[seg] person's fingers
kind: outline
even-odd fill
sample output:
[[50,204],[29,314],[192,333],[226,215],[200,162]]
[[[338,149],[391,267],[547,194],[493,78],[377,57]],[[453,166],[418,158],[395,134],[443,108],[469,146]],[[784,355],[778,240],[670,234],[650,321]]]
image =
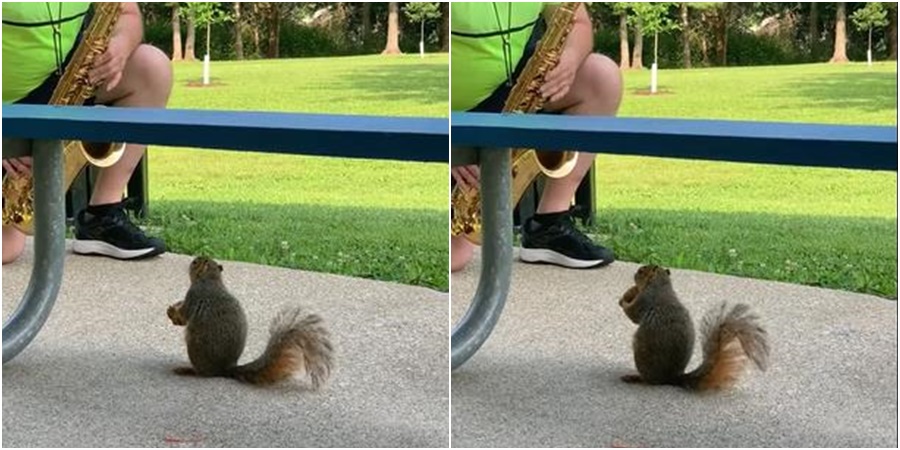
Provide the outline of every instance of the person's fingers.
[[[100,64],[96,64],[89,72],[89,80],[93,85],[98,86],[111,84],[121,73],[122,68],[113,57]],[[117,79],[115,83],[119,83]]]
[[565,97],[568,93],[570,88],[568,87],[570,86],[563,86],[563,87],[553,94],[551,96],[548,101],[549,102],[556,102],[560,100]]
[[118,85],[122,78],[122,72],[116,72],[116,73],[112,75],[112,77],[108,83],[107,82],[104,89],[107,91],[112,91]]
[[477,165],[472,165],[468,166],[455,167],[450,171],[456,182],[468,188],[474,188],[478,186],[480,173]]
[[453,178],[456,182],[458,187],[459,186],[468,189],[469,185],[465,179],[461,174],[459,170],[455,169],[451,170],[451,172]]
[[454,171],[454,176],[458,184],[459,184],[466,188],[471,188],[475,186],[468,172],[462,168],[458,168],[458,169]]
[[113,59],[111,53],[107,51],[96,57],[91,67],[88,71],[88,77],[90,82],[95,85],[102,81],[102,77],[109,71],[108,67]]
[[10,164],[15,167],[16,172],[20,175],[25,175],[30,173],[30,165],[24,163],[20,158],[14,158],[9,160]]
[[26,176],[30,171],[30,164],[24,164],[20,159],[16,158],[9,159],[3,159],[3,168],[11,175],[15,177]]
[[93,60],[92,69],[109,63],[113,58],[111,52],[107,51],[95,57],[97,58]]
[[469,172],[471,175],[476,181],[480,180],[480,166],[476,165],[471,165],[467,166],[464,166]]
[[99,65],[101,66],[96,66],[88,72],[88,78],[90,83],[94,86],[98,86],[102,84],[106,78],[107,74],[109,71],[108,65]]
[[557,89],[557,84],[561,81],[560,76],[559,67],[557,66],[545,77],[544,82],[540,89],[541,96],[547,97],[553,92]]
[[473,187],[478,186],[480,178],[479,169],[477,165],[461,166],[460,170],[468,185],[473,186]]

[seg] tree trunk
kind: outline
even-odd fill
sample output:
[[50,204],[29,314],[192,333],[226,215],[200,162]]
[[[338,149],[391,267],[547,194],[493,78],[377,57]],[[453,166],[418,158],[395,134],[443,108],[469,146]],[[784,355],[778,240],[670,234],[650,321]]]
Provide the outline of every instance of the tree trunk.
[[634,29],[634,34],[635,36],[631,64],[631,69],[642,69],[643,36],[642,25],[640,19],[638,19],[635,24]]
[[449,18],[450,20],[449,2],[441,2],[441,48],[440,52],[449,52],[450,45],[449,40]]
[[815,2],[810,2],[810,8],[808,30],[808,36],[811,52],[815,55],[815,51],[818,46],[820,35],[819,37],[818,20],[818,4]]
[[244,60],[242,32],[243,26],[240,6],[240,2],[234,2],[234,36],[234,44],[235,56],[237,60]]
[[627,26],[627,15],[624,13],[620,15],[619,26],[620,52],[620,69],[625,70],[630,69],[629,40]]
[[898,58],[897,49],[898,51],[898,35],[897,31],[898,25],[898,9],[897,5],[891,5],[887,7],[889,23],[887,34],[889,60],[894,60],[895,62]]
[[399,48],[399,25],[398,2],[390,2],[389,7],[388,24],[387,41],[386,46],[382,53],[389,55],[402,53]]
[[727,49],[728,27],[730,8],[730,3],[723,3],[718,9],[717,19],[715,27],[716,31],[716,48],[718,60],[720,66],[727,66]]
[[260,41],[260,29],[263,21],[258,2],[252,2],[252,20],[251,25],[253,44],[254,42],[254,53],[256,58],[262,58],[262,53]]
[[846,47],[847,43],[846,38],[846,2],[838,2],[837,6],[835,27],[834,50],[833,56],[830,60],[831,63],[845,63],[849,61],[846,54]]
[[181,27],[179,12],[179,7],[176,2],[172,8],[172,16],[171,20],[172,24],[172,61],[181,61],[183,58],[182,48]]
[[268,32],[267,43],[267,58],[277,59],[279,55],[279,49],[280,13],[279,7],[275,3],[270,3],[269,8]]
[[684,68],[691,68],[691,44],[690,39],[689,16],[688,4],[685,2],[681,2],[680,5],[681,25],[683,52],[683,62]]
[[371,3],[367,2],[362,3],[361,22],[362,29],[361,33],[361,37],[363,44],[364,48],[368,48],[368,47],[371,42],[371,33],[372,29],[371,16]]
[[333,16],[328,22],[327,26],[330,31],[331,39],[338,49],[339,52],[343,52],[348,46],[348,41],[350,41],[350,34],[351,32],[349,24],[350,22],[349,18],[350,14],[347,2],[337,2],[335,6]]
[[701,44],[702,60],[703,66],[710,66],[709,57],[709,46],[708,39],[705,32],[701,32]]
[[192,18],[188,18],[188,27],[184,51],[184,59],[188,61],[192,61],[196,60],[195,51],[195,35],[196,29],[194,22]]

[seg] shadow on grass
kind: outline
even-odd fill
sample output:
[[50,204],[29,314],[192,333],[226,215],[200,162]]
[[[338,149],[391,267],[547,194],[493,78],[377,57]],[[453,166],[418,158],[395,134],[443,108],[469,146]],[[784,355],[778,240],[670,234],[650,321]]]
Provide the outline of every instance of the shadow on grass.
[[761,213],[724,213],[627,209],[602,209],[597,213],[599,223],[592,228],[602,242],[612,248],[621,260],[643,263],[654,263],[685,269],[779,281],[871,294],[897,300],[897,219],[813,216],[789,216]]
[[783,85],[767,94],[772,97],[798,97],[806,100],[810,107],[823,108],[833,108],[837,110],[844,110],[851,109],[869,113],[896,112],[897,108],[897,84],[896,73],[852,72],[854,73],[835,73],[815,75],[808,75],[801,79]]
[[[380,65],[367,65],[351,71],[337,82],[332,84],[336,89],[347,88],[366,92],[378,97],[379,101],[415,101],[424,105],[432,105],[447,104],[449,96],[449,70],[446,65],[424,64],[407,65],[387,64]],[[342,98],[337,95],[336,100]]]
[[261,205],[249,203],[154,200],[151,204],[150,218],[144,222],[151,232],[163,238],[171,252],[192,255],[204,254],[217,258],[424,286],[446,292],[449,288],[447,268],[449,251],[447,237],[448,213],[440,210],[343,207],[300,205]]

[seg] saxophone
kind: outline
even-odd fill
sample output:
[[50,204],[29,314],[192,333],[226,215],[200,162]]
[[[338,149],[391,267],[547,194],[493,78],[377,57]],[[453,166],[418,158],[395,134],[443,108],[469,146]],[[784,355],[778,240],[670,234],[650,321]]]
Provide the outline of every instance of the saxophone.
[[[581,2],[565,2],[558,6],[544,34],[536,46],[535,52],[526,64],[504,105],[503,113],[533,113],[540,110],[544,104],[544,99],[539,90],[544,83],[545,77],[559,62],[560,52],[573,25],[575,13]],[[510,202],[515,206],[536,177],[542,173],[550,178],[561,178],[569,174],[573,169],[577,160],[577,152],[539,152],[533,149],[513,149],[511,155],[512,188]],[[481,244],[481,197],[478,189],[457,184],[451,196],[452,219],[451,224],[451,233],[455,236],[462,235],[471,242],[477,245]]]
[[[49,105],[81,105],[94,94],[95,87],[89,81],[88,72],[92,68],[94,59],[105,52],[111,35],[121,13],[121,2],[101,2],[92,4],[93,14],[84,34],[52,95]],[[18,177],[6,175],[2,181],[2,193],[3,199],[2,222],[4,226],[11,225],[29,235],[33,234],[34,197],[32,176]],[[101,167],[107,167],[116,163],[121,157],[124,151],[125,143],[97,143],[74,141],[65,141],[64,146],[64,185],[67,189],[88,163]]]

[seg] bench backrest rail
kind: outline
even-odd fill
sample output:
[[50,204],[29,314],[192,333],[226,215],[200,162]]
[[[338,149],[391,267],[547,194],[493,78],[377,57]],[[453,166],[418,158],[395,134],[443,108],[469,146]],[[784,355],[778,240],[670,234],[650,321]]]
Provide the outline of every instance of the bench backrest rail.
[[707,120],[586,117],[539,115],[510,115],[475,113],[453,113],[451,117],[452,129],[451,139],[453,148],[504,148],[519,147],[552,150],[573,150],[620,154],[742,162],[897,171],[897,128],[888,126],[856,126]]
[[130,142],[158,145],[359,158],[435,162],[447,163],[449,127],[447,118],[388,117],[260,112],[127,108],[110,108],[34,105],[4,105],[2,112],[4,143],[17,139],[57,139],[105,142]]

